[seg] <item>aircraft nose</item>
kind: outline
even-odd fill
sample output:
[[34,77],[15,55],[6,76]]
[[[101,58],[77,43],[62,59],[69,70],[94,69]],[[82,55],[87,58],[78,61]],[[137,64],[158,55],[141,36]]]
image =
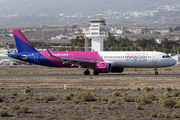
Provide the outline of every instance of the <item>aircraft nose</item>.
[[171,62],[170,62],[172,66],[176,64],[177,62],[175,59],[171,59]]

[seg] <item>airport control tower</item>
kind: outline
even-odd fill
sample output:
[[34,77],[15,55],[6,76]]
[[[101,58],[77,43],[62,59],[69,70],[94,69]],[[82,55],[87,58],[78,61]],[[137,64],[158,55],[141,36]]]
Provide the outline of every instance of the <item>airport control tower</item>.
[[105,20],[106,19],[100,18],[93,18],[95,19],[91,19],[89,25],[89,31],[86,31],[86,37],[88,37],[92,39],[92,50],[97,51],[103,51],[103,39],[104,37],[108,37],[108,32],[106,32],[105,25],[106,25]]

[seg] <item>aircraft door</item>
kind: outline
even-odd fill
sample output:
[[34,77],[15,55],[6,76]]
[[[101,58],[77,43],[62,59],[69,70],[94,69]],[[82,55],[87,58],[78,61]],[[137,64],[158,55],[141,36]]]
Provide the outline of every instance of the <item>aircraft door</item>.
[[34,56],[34,62],[38,62],[39,53],[35,53]]
[[69,58],[72,59],[73,59],[73,54],[70,54]]
[[156,53],[154,51],[152,58],[152,62],[157,62],[157,60]]

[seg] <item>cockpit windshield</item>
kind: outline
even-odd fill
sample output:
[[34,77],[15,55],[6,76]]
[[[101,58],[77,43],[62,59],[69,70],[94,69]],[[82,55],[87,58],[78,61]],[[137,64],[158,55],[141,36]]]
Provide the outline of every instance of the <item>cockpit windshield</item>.
[[163,55],[162,59],[163,58],[172,58],[168,55]]

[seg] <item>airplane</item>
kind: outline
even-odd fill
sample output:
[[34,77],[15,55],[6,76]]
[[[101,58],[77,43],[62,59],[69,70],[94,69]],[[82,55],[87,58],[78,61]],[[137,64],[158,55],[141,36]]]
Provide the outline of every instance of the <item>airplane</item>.
[[64,52],[58,51],[60,52],[51,52],[47,47],[47,52],[40,52],[35,49],[21,31],[17,29],[13,30],[13,31],[18,53],[12,54],[7,54],[13,58],[32,63],[45,66],[56,67],[67,67],[86,68],[83,75],[90,75],[90,73],[89,69],[93,69],[94,70],[93,74],[95,75],[99,75],[99,73],[107,73],[111,72],[122,73],[124,70],[124,68],[154,68],[155,70],[155,75],[158,75],[157,68],[166,67],[172,66],[176,64],[176,60],[172,59],[168,54],[162,52],[150,51],[104,51],[74,52],[70,52],[68,51]]

